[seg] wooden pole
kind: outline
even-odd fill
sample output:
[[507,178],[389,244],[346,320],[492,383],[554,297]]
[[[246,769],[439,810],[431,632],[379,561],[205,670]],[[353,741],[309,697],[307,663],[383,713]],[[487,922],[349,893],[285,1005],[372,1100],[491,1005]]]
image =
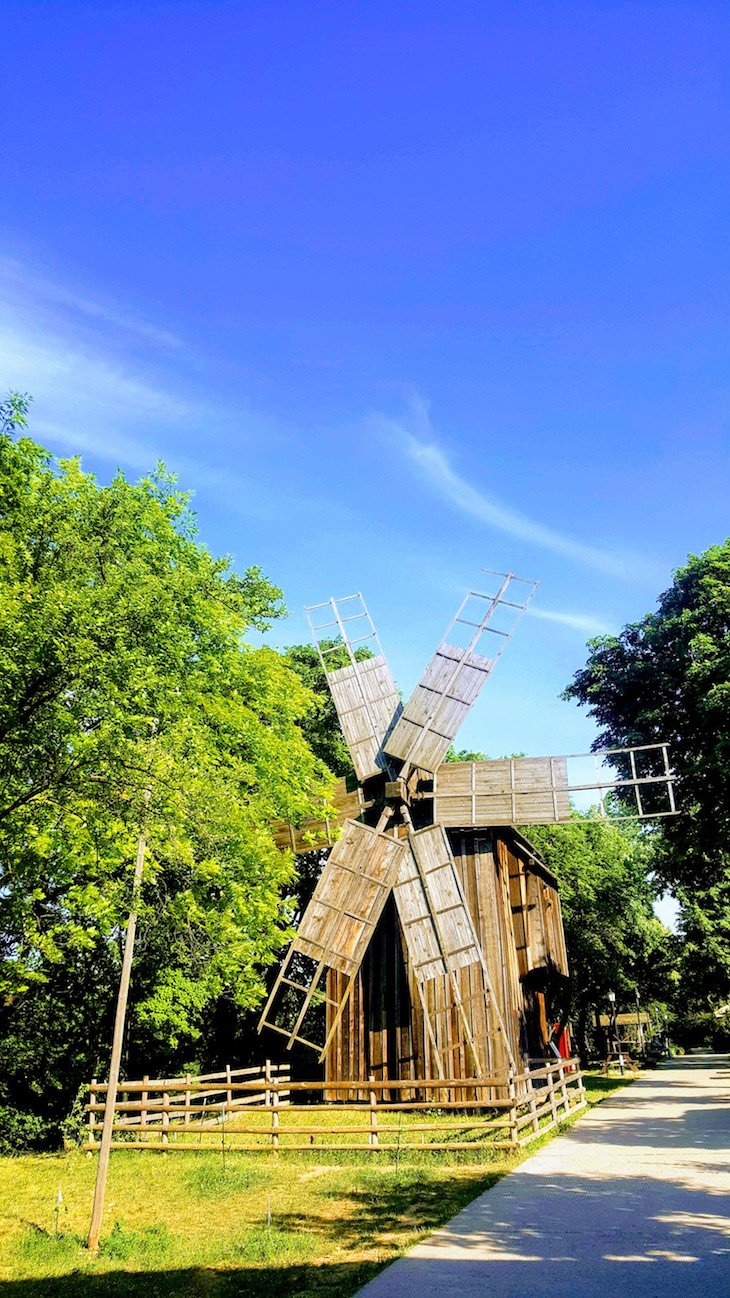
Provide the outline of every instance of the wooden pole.
[[[90,1250],[98,1250],[102,1226],[116,1103],[133,953],[137,920],[137,909],[142,877],[146,846],[146,837],[144,829],[139,838],[134,872],[131,907],[127,922],[114,1028],[111,1057],[92,1213],[87,1245]],[[145,808],[149,805],[152,790],[148,788],[145,794]]]

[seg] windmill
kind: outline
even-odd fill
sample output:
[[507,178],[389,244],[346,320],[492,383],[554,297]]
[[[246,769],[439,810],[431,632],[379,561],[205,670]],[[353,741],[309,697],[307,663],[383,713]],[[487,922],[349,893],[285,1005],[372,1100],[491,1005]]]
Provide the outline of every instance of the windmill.
[[[597,792],[601,814],[609,814],[612,794],[636,799],[633,815],[643,818],[675,813],[673,778],[664,743],[580,756],[445,762],[446,753],[536,592],[538,583],[485,569],[494,593],[468,591],[408,702],[403,707],[367,607],[360,593],[309,607],[306,612],[354,768],[355,781],[340,781],[333,800],[341,832],[332,848],[265,1006],[260,1024],[318,1052],[332,1081],[364,1078],[376,1067],[387,1077],[480,1077],[509,1066],[530,1049],[527,983],[540,969],[568,975],[557,885],[518,826],[566,821],[572,814],[571,796]],[[282,827],[281,842],[306,851],[316,824]],[[573,763],[595,762],[595,771],[572,776]],[[328,843],[333,841],[331,818],[324,819]]]

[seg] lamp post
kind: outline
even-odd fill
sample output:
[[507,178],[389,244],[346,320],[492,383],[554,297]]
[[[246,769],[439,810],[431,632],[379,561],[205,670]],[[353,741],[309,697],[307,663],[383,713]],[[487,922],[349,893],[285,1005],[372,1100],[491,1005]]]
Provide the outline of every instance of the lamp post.
[[624,1062],[618,1037],[618,1029],[616,1013],[616,993],[613,991],[608,991],[607,996],[610,1006],[609,1015],[611,1022],[611,1045],[618,1057],[619,1066],[622,1077],[624,1072]]

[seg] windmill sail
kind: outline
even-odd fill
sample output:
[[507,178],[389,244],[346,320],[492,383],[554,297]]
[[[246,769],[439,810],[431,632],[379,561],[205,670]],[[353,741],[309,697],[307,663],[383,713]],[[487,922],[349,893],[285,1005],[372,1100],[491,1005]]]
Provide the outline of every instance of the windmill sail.
[[[384,745],[388,754],[410,765],[435,773],[537,588],[537,584],[510,574],[492,574],[503,578],[496,595],[467,594],[393,730]],[[488,655],[476,649],[487,642],[489,649]],[[518,586],[518,598],[507,598],[515,595],[514,586]],[[527,595],[519,588],[527,586]]]
[[421,983],[480,961],[481,955],[478,941],[460,886],[455,863],[444,832],[440,825],[434,825],[411,834],[408,841],[411,850],[403,856],[394,888],[394,895],[411,962],[416,978]]
[[452,828],[557,823],[571,820],[575,802],[594,803],[599,814],[608,818],[652,819],[675,814],[674,777],[666,744],[657,744],[556,757],[522,758],[443,764],[433,779],[434,819]]
[[[289,1047],[296,1039],[317,1049],[324,1048],[324,1042],[314,1042],[299,1034],[309,1009],[324,998],[321,985],[327,969],[337,970],[348,977],[346,996],[359,969],[366,950],[397,876],[407,843],[356,821],[347,821],[342,835],[332,850],[316,886],[313,896],[299,923],[297,932],[261,1017],[259,1027],[268,1026],[288,1037]],[[276,1010],[282,987],[300,994],[295,1019],[284,1027],[277,1021]],[[297,978],[290,975],[291,968],[305,970]]]
[[332,846],[340,828],[346,820],[359,818],[365,810],[372,806],[372,802],[366,798],[361,787],[352,775],[337,780],[326,802],[323,799],[321,814],[296,823],[284,820],[275,822],[273,827],[274,839],[279,849],[290,850],[297,854]]
[[[444,829],[437,824],[408,835],[409,852],[403,856],[394,888],[394,894],[406,946],[416,982],[427,1031],[441,1075],[448,1073],[451,1063],[444,1065],[442,1044],[445,1034],[443,1018],[455,1013],[461,1021],[464,1037],[477,1075],[487,1071],[489,1040],[472,1031],[472,1001],[478,999],[482,1005],[487,1001],[496,1030],[502,1033],[505,1050],[510,1054],[509,1043],[490,981],[483,952],[468,908],[455,862]],[[477,988],[476,993],[463,995],[459,973],[473,968]],[[441,981],[441,993],[435,1000],[427,994],[427,985]]]
[[389,763],[382,747],[401,711],[399,696],[373,623],[360,593],[307,608],[306,612],[312,635],[326,676],[346,743],[359,779],[364,780],[386,771]]

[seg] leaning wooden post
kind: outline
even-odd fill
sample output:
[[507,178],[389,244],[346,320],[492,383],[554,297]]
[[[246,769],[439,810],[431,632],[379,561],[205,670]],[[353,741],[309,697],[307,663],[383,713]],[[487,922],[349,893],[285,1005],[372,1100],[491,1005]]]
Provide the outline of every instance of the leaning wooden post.
[[[97,1079],[93,1078],[89,1087],[90,1105],[88,1119],[88,1124],[89,1128],[88,1139],[91,1146],[95,1145],[95,1134],[96,1113],[95,1108],[97,1092],[96,1089]],[[93,1149],[87,1150],[87,1157],[93,1156]]]
[[[370,1094],[370,1122],[369,1145],[373,1148],[377,1148],[379,1144],[377,1104],[377,1093],[371,1085]],[[375,1079],[373,1074],[369,1074],[369,1083],[373,1083]]]
[[[127,922],[113,1036],[111,1057],[92,1213],[87,1245],[90,1250],[98,1249],[101,1233],[116,1103],[117,1099],[120,1067],[137,919],[137,908],[141,886],[146,845],[146,837],[144,829],[139,838],[134,870],[131,906]],[[149,805],[151,794],[151,786],[145,791],[145,811]]]
[[530,1086],[529,1105],[531,1117],[531,1124],[533,1136],[539,1134],[539,1121],[537,1113],[538,1105],[535,1091],[534,1082],[530,1081]]

